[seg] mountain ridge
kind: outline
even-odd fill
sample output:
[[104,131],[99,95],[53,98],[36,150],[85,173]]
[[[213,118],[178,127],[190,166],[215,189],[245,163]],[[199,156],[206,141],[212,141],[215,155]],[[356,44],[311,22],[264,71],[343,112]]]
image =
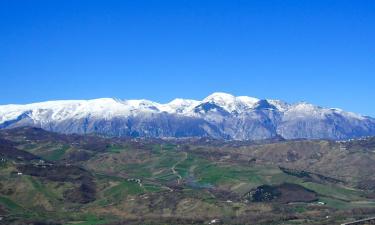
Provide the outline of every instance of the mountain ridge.
[[325,108],[304,102],[290,104],[280,100],[261,99],[245,96],[235,96],[221,92],[216,92],[201,100],[183,99],[177,98],[168,103],[163,104],[144,99],[136,100],[122,100],[111,98],[101,98],[89,100],[66,100],[50,101],[20,105],[13,104],[0,106],[0,129],[27,126],[39,127],[51,131],[66,133],[98,133],[110,136],[174,137],[210,137],[222,139],[247,140],[253,140],[273,138],[279,136],[288,139],[302,138],[313,139],[344,139],[375,135],[375,119],[339,109],[331,108]]

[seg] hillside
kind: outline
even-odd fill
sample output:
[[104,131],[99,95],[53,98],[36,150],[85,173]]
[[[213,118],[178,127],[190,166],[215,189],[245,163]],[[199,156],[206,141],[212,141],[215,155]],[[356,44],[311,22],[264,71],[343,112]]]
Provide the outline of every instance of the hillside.
[[359,141],[344,142],[300,140],[296,141],[275,140],[267,142],[242,142],[207,139],[162,140],[154,139],[105,138],[94,136],[67,135],[49,132],[36,128],[18,128],[0,131],[0,216],[5,224],[141,224],[208,224],[213,221],[220,224],[331,224],[375,215],[375,181],[370,177],[375,171],[375,150],[372,139],[363,139]]

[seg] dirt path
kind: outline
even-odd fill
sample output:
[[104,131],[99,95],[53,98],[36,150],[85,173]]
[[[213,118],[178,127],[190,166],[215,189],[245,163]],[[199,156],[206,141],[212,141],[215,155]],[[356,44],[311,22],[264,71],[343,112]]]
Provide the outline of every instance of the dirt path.
[[174,174],[178,177],[177,182],[177,184],[180,184],[182,179],[182,177],[175,169],[176,166],[181,163],[187,159],[187,155],[189,155],[185,152],[182,153],[184,153],[184,157],[173,165],[171,169],[173,173]]

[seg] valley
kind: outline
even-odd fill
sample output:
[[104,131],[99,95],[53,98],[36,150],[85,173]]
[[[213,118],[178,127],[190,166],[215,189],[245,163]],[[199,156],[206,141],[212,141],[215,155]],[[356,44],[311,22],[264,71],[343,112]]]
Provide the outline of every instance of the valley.
[[0,216],[6,224],[36,223],[41,224],[208,224],[213,222],[219,224],[333,224],[367,217],[375,214],[375,194],[371,175],[375,170],[375,148],[372,139],[342,143],[331,141],[308,140],[251,142],[227,141],[200,138],[192,139],[162,139],[105,138],[93,135],[82,136],[52,133],[36,128],[18,128],[1,131],[0,198]]

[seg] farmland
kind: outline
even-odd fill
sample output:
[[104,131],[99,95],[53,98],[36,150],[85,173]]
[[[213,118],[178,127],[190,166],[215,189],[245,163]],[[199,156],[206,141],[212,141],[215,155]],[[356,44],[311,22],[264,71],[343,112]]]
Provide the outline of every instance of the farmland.
[[330,224],[359,219],[375,215],[375,194],[371,187],[372,181],[367,174],[375,171],[371,163],[375,161],[372,151],[375,146],[352,143],[348,144],[348,149],[343,151],[338,143],[326,141],[272,141],[265,143],[221,142],[215,140],[193,139],[178,140],[105,138],[93,135],[84,136],[56,134],[33,128],[21,128],[1,131],[0,194],[0,213],[2,220],[9,224],[35,223],[42,222],[46,224],[207,224],[214,219],[217,223],[232,224]]

